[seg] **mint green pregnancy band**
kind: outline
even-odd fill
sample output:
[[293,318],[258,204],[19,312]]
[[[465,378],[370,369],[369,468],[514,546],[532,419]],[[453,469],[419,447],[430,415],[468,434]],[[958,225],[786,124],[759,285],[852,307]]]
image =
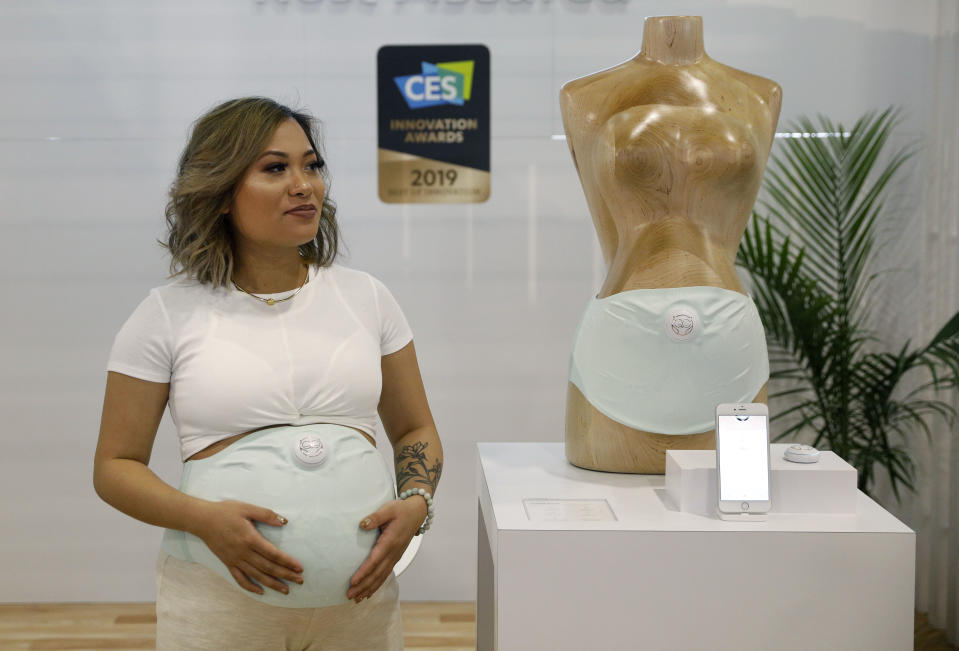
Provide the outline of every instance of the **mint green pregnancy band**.
[[713,287],[687,287],[679,288],[633,290],[590,301],[577,331],[570,362],[569,379],[595,408],[609,418],[634,429],[663,434],[684,435],[713,430],[716,404],[752,401],[770,377],[764,328],[752,299],[740,293]]
[[380,532],[360,529],[361,520],[395,497],[394,483],[383,456],[364,436],[349,427],[327,424],[280,426],[254,432],[207,458],[186,462],[181,480],[180,491],[210,501],[236,500],[271,509],[289,520],[283,527],[254,523],[265,538],[298,561],[303,567],[304,584],[288,583],[288,595],[266,588],[261,596],[239,587],[225,566],[198,537],[182,531],[166,530],[161,548],[179,559],[199,563],[213,570],[246,595],[264,603],[283,607],[312,608],[348,603],[346,596],[350,578],[367,558]]

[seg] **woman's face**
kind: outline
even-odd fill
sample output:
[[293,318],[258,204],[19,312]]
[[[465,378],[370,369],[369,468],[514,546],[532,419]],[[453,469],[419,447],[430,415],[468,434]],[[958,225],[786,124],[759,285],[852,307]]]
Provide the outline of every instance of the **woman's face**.
[[310,241],[316,236],[325,192],[325,184],[320,173],[324,163],[318,157],[301,126],[292,117],[278,126],[268,144],[257,160],[248,168],[239,182],[230,210],[236,246],[245,250],[262,249],[295,248]]

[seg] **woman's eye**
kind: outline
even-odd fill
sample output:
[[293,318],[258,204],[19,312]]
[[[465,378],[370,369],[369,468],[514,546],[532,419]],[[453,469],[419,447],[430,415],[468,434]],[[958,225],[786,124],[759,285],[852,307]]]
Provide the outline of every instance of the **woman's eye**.
[[[274,173],[278,174],[286,171],[288,164],[284,162],[278,162],[267,165],[263,170],[269,173]],[[316,173],[325,166],[325,161],[320,160],[307,164],[306,169]]]

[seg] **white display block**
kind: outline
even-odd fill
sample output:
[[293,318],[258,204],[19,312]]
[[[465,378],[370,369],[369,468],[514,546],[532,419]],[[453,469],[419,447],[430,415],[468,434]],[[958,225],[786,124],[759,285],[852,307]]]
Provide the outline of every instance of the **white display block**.
[[[857,470],[831,451],[822,451],[818,462],[810,464],[793,463],[784,459],[783,455],[789,444],[771,444],[770,449],[770,492],[772,513],[790,513],[855,514],[857,506]],[[666,492],[673,505],[683,512],[711,515],[715,512],[717,503],[716,457],[714,450],[669,450],[666,454]]]
[[584,470],[567,463],[563,443],[479,443],[479,523],[477,597],[477,637],[478,651],[688,649],[784,650],[859,649],[899,651],[912,648],[915,534],[859,491],[850,513],[770,513],[765,522],[728,522],[706,514],[680,511],[668,497],[664,476],[607,473]]

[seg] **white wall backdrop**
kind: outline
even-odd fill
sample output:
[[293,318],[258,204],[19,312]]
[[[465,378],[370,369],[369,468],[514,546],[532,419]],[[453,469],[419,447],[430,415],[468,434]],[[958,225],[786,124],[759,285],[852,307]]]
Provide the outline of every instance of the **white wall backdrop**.
[[[800,114],[824,114],[849,124],[867,110],[897,104],[906,109],[897,142],[929,142],[928,117],[936,81],[933,71],[942,0],[916,2],[829,0],[647,2],[638,0],[178,0],[139,2],[114,0],[36,0],[0,3],[0,547],[0,601],[153,600],[152,563],[161,533],[112,510],[95,496],[90,482],[108,350],[117,329],[150,288],[165,281],[167,259],[154,241],[162,235],[165,194],[190,121],[221,99],[259,93],[308,108],[324,121],[332,187],[349,252],[342,262],[377,274],[394,292],[413,326],[423,374],[447,455],[435,522],[412,569],[402,578],[403,599],[471,600],[475,583],[475,443],[479,441],[562,441],[567,360],[574,327],[604,274],[584,200],[563,140],[557,98],[562,82],[628,59],[640,49],[644,16],[683,13],[703,16],[706,51],[718,61],[776,80],[785,89],[781,126]],[[382,44],[480,42],[490,47],[492,66],[492,199],[476,206],[401,206],[381,204],[376,193],[375,54]],[[910,308],[893,312],[882,330],[896,341],[912,335],[923,298],[914,292],[921,238],[919,217],[906,211],[891,227],[897,237],[886,253],[903,270],[889,289],[889,302]],[[151,466],[173,484],[180,471],[174,431],[164,419]],[[917,199],[922,187],[915,166],[901,196]]]
[[[924,145],[918,171],[922,185],[918,200],[911,205],[920,220],[915,230],[920,236],[917,271],[918,325],[913,332],[921,342],[928,341],[959,308],[959,113],[955,110],[959,96],[959,3],[941,3],[936,17],[940,35],[936,40],[931,69],[933,77],[926,118]],[[913,457],[918,467],[916,489],[892,510],[917,531],[916,608],[928,613],[935,626],[945,629],[954,644],[959,638],[959,468],[959,432],[935,421],[931,439],[917,436],[912,443]],[[953,394],[952,406],[959,411],[959,399]]]

